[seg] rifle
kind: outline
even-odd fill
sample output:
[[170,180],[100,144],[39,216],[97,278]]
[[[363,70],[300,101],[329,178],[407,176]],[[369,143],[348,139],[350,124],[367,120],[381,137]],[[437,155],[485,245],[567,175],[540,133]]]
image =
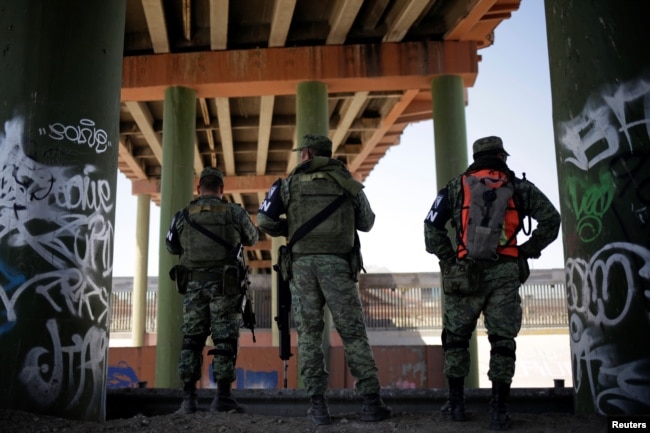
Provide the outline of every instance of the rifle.
[[244,328],[251,329],[253,342],[256,342],[255,332],[254,331],[256,323],[255,315],[253,305],[253,301],[249,291],[250,283],[248,276],[249,267],[246,263],[243,244],[239,243],[235,246],[234,253],[239,271],[240,292],[242,297],[240,303]]
[[277,324],[279,332],[279,358],[283,361],[284,371],[284,377],[283,382],[284,388],[287,388],[287,381],[288,361],[292,355],[291,350],[290,324],[289,317],[291,309],[291,296],[288,278],[283,274],[281,265],[283,261],[287,259],[289,254],[289,249],[285,246],[281,246],[278,251],[278,263],[272,266],[276,272],[278,296],[277,303],[277,315],[274,319]]

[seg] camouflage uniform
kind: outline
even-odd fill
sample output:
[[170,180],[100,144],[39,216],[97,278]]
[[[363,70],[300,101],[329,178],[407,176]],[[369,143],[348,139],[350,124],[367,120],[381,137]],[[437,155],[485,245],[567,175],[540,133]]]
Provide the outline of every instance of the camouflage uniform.
[[[500,255],[499,260],[481,262],[480,276],[481,290],[473,296],[462,296],[446,295],[443,325],[446,331],[445,340],[452,347],[452,343],[468,341],[475,327],[480,313],[484,314],[486,328],[491,339],[492,353],[488,376],[493,380],[511,382],[514,372],[514,355],[503,355],[510,351],[515,352],[514,338],[518,335],[521,324],[521,300],[517,291],[520,285],[518,260]],[[545,195],[533,183],[526,181],[514,182],[515,188],[515,195],[521,197],[522,212],[536,220],[537,226],[527,241],[518,248],[525,257],[539,257],[541,251],[557,237],[560,223],[559,213]],[[443,262],[454,260],[456,255],[444,223],[452,219],[454,227],[460,227],[460,214],[461,176],[451,180],[437,197],[447,197],[447,213],[443,215],[439,213],[435,225],[427,218],[424,228],[426,250],[434,254]],[[445,375],[455,377],[466,376],[469,370],[469,355],[466,348],[456,347],[445,352]],[[509,351],[501,351],[498,347],[504,347]],[[470,166],[469,171],[473,170],[475,166]]]
[[[236,283],[223,285],[223,269],[225,265],[234,265],[235,261],[225,247],[196,230],[183,218],[176,218],[173,223],[180,238],[184,253],[180,255],[180,264],[187,266],[197,278],[190,277],[186,291],[183,295],[183,341],[178,368],[180,378],[185,383],[198,381],[201,377],[202,352],[207,337],[211,336],[216,352],[212,362],[214,382],[225,381],[232,382],[236,379],[235,364],[237,354],[241,312],[239,303],[241,295]],[[233,245],[240,243],[247,246],[254,245],[258,240],[258,232],[247,213],[240,205],[226,201],[216,196],[204,195],[191,202],[186,209],[205,209],[200,212],[209,212],[209,209],[221,209],[221,217],[214,212],[214,218],[225,218],[227,229],[220,236]],[[200,260],[190,257],[190,248],[199,250],[202,257],[209,260]],[[195,232],[191,247],[187,230]],[[211,255],[217,260],[210,260]]]
[[[316,156],[300,164],[286,179],[276,181],[259,209],[258,222],[260,230],[272,236],[284,236],[291,239],[297,228],[333,201],[337,195],[346,197],[341,206],[324,221],[295,243],[291,245],[292,259],[290,287],[292,298],[292,309],[297,328],[300,372],[309,396],[322,396],[328,388],[328,372],[325,368],[322,344],[324,325],[324,306],[328,306],[335,326],[342,340],[347,362],[352,374],[356,379],[356,389],[363,395],[378,395],[380,388],[376,365],[366,332],[357,280],[360,264],[360,256],[355,255],[355,230],[368,231],[373,227],[375,216],[360,183],[354,180],[343,164],[337,160],[322,156]],[[388,410],[377,397],[385,411],[370,420],[375,421],[389,416]],[[324,142],[328,144],[331,151],[331,142],[323,137]]]
[[[479,316],[482,312],[491,348],[488,376],[491,381],[509,390],[515,370],[516,337],[520,329],[522,316],[521,301],[518,291],[520,284],[520,271],[528,271],[526,259],[539,257],[542,250],[558,236],[561,216],[545,195],[534,185],[528,181],[515,178],[514,173],[508,169],[504,157],[508,155],[503,148],[501,139],[497,137],[487,137],[474,143],[474,163],[467,169],[467,173],[487,168],[506,172],[514,185],[514,199],[520,218],[531,216],[538,224],[527,241],[518,247],[518,257],[499,255],[496,260],[476,260],[476,270],[478,274],[479,290],[471,295],[445,294],[442,342],[445,355],[444,362],[444,374],[451,382],[467,376],[470,364],[469,341],[476,326]],[[424,232],[426,250],[439,258],[443,274],[457,258],[457,252],[452,245],[447,229],[448,222],[456,229],[456,244],[460,242],[462,195],[462,175],[450,181],[439,193],[425,221]],[[495,429],[505,429],[509,427],[509,418],[504,412],[500,418],[493,420]],[[454,415],[464,418],[464,405],[461,412]]]

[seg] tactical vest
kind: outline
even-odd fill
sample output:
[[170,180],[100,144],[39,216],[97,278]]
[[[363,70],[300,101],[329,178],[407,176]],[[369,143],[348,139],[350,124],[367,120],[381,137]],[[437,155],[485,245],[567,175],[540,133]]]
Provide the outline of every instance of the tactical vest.
[[[289,216],[288,221],[288,239],[290,240],[297,229],[341,195],[347,194],[346,190],[327,173],[318,172],[294,174],[291,178],[289,190],[290,198],[287,212]],[[305,254],[349,254],[354,247],[355,219],[352,202],[349,198],[325,220],[308,233],[292,247],[292,253]]]
[[[232,264],[234,260],[231,253],[226,248],[193,227],[185,220],[181,234],[181,243],[184,251],[180,258],[180,264],[191,268],[204,267],[218,267],[228,264]],[[217,204],[203,204],[193,203],[188,206],[189,217],[195,222],[233,245],[240,243],[240,235],[234,227],[232,220],[232,215],[228,208],[228,204],[224,202]]]
[[457,253],[459,258],[469,257],[475,259],[494,259],[500,255],[518,257],[518,252],[516,235],[520,228],[520,218],[513,198],[514,186],[503,172],[486,169],[462,175],[462,206],[460,214],[460,224]]

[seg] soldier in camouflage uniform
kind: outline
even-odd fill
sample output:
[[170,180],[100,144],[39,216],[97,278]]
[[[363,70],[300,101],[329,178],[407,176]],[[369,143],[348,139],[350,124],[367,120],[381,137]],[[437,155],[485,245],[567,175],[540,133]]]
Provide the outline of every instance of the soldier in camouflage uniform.
[[212,363],[214,380],[217,385],[217,391],[209,410],[217,412],[244,412],[244,407],[238,404],[231,394],[231,384],[236,379],[235,364],[237,355],[241,313],[241,294],[238,278],[229,272],[224,277],[224,266],[230,270],[237,264],[232,252],[191,225],[188,220],[193,221],[232,245],[242,244],[248,247],[258,242],[258,231],[247,212],[239,205],[223,199],[223,174],[217,168],[207,167],[201,173],[198,188],[199,197],[174,217],[167,235],[166,244],[170,253],[180,255],[180,264],[185,270],[185,278],[178,272],[176,278],[183,278],[187,280],[183,295],[183,341],[178,368],[180,377],[184,384],[184,394],[181,412],[189,414],[197,411],[196,383],[201,377],[203,350],[207,337],[211,336],[215,348],[210,352],[214,354]]
[[[442,342],[445,355],[444,362],[444,371],[449,387],[448,400],[441,410],[443,418],[458,421],[466,420],[464,401],[464,378],[469,373],[470,360],[468,348],[471,335],[476,326],[478,317],[482,312],[491,346],[488,376],[492,383],[491,415],[490,430],[506,430],[512,425],[507,410],[507,401],[515,367],[515,338],[520,330],[522,313],[518,288],[529,275],[527,259],[539,257],[542,250],[557,237],[561,221],[559,213],[545,195],[534,185],[524,179],[517,179],[506,163],[507,154],[499,137],[484,137],[473,144],[473,162],[464,174],[470,174],[485,170],[503,173],[514,186],[513,198],[515,217],[518,224],[512,228],[514,233],[508,246],[500,244],[493,259],[475,260],[460,257],[463,234],[462,212],[464,187],[462,175],[451,180],[439,193],[425,221],[424,230],[426,250],[439,258],[443,279],[459,269],[474,275],[476,290],[472,293],[450,293],[445,289]],[[527,241],[520,245],[516,246],[516,234],[522,227],[525,217],[534,218],[538,224]],[[447,230],[448,221],[455,230],[456,250],[452,245]]]
[[[335,326],[342,340],[349,368],[356,381],[357,391],[364,396],[361,417],[362,421],[378,421],[391,417],[391,409],[385,405],[379,395],[380,389],[376,366],[366,332],[358,287],[356,283],[361,264],[356,239],[356,230],[367,232],[373,227],[375,217],[359,182],[355,180],[341,162],[332,158],[332,143],[327,137],[308,134],[294,151],[299,151],[301,162],[286,179],[275,181],[258,212],[258,222],[260,230],[272,236],[288,237],[292,260],[290,286],[294,318],[297,326],[300,371],[307,391],[311,397],[311,405],[308,414],[315,424],[330,424],[331,418],[324,395],[328,387],[328,372],[325,368],[322,342],[324,327],[324,307],[328,305]],[[337,198],[341,196],[342,204],[322,222],[312,229],[293,245],[291,239],[296,230]]]

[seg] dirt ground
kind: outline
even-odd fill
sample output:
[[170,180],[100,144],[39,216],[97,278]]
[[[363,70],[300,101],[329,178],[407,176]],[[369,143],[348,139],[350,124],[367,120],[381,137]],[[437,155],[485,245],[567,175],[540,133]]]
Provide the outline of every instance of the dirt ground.
[[[166,433],[187,432],[242,433],[248,432],[275,433],[339,432],[344,433],[362,432],[383,433],[406,432],[410,433],[455,432],[471,433],[487,431],[489,416],[487,412],[473,414],[470,420],[462,423],[445,421],[436,418],[435,414],[401,412],[396,414],[390,419],[375,423],[361,422],[357,413],[333,414],[333,424],[326,426],[316,426],[306,417],[283,417],[252,414],[238,414],[201,412],[191,415],[173,414],[147,417],[139,415],[126,419],[112,419],[101,423],[77,421],[38,415],[26,412],[5,410],[0,409],[0,433],[50,433],[54,432],[77,433],[88,433],[162,432]],[[520,413],[512,413],[513,423],[511,431],[531,433],[595,433],[607,431],[606,420],[598,416],[581,416],[557,413],[540,414]]]

